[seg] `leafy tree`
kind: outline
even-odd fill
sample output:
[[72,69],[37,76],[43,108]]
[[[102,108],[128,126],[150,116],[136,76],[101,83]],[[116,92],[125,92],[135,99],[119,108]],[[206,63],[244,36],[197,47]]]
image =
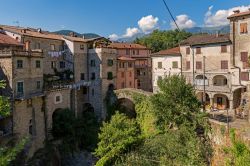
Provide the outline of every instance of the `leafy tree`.
[[179,42],[191,36],[191,33],[190,33],[183,31],[173,30],[165,31],[155,30],[150,35],[140,38],[138,38],[133,42],[144,45],[146,46],[152,50],[152,52],[157,52],[161,50],[172,48],[178,46]]
[[130,119],[125,115],[117,112],[115,115],[113,115],[109,123],[103,123],[103,127],[101,127],[101,133],[99,134],[99,138],[100,142],[98,143],[98,147],[95,152],[95,156],[96,155],[101,158],[100,159],[96,164],[97,166],[110,165],[122,154],[128,151],[133,145],[137,144],[140,140],[140,131],[136,122],[134,119]]
[[[0,118],[2,117],[6,117],[10,115],[10,105],[9,100],[8,98],[4,96],[0,96]],[[4,80],[3,80],[1,81],[0,82],[0,88],[5,88],[6,86],[6,84]]]

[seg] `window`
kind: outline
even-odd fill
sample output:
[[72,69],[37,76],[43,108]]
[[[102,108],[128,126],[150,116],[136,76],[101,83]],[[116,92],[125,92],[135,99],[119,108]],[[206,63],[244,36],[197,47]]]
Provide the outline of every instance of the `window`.
[[172,64],[172,68],[176,69],[177,67],[178,69],[178,62],[177,61],[173,61]]
[[35,49],[40,49],[40,43],[36,43],[35,45]]
[[56,102],[60,102],[60,96],[56,96]]
[[196,54],[201,54],[201,47],[197,47],[196,50]]
[[25,44],[25,50],[28,51],[30,50],[30,41],[26,41]]
[[51,68],[56,68],[56,61],[52,61],[51,64]]
[[24,86],[23,88],[24,84],[23,82],[17,82],[17,92],[19,95],[23,95],[24,93]]
[[32,122],[32,118],[29,122],[29,134],[32,135],[33,135],[33,131]]
[[190,61],[187,61],[186,64],[186,70],[189,70],[190,68]]
[[129,81],[129,85],[131,88],[132,84],[132,83],[133,82]]
[[129,77],[132,77],[132,72],[130,70],[129,75]]
[[80,45],[80,49],[83,50],[84,50],[84,45]]
[[136,52],[135,50],[132,51],[133,53],[134,56]]
[[36,68],[41,68],[41,61],[40,60],[36,60]]
[[41,88],[41,81],[37,81],[36,84],[36,88],[39,89]]
[[126,67],[126,63],[124,62],[122,62],[122,68],[125,68]]
[[241,72],[240,77],[242,81],[249,81],[249,73],[247,72]]
[[95,73],[91,73],[91,80],[95,80]]
[[85,80],[85,74],[83,73],[81,73],[80,78],[81,80]]
[[17,60],[17,67],[18,69],[23,68],[23,60]]
[[85,96],[88,92],[87,86],[86,88],[84,85],[83,90],[83,94],[85,94]]
[[128,49],[126,49],[126,55],[130,55],[130,50]]
[[137,76],[140,76],[141,74],[140,70],[138,68],[137,72]]
[[63,98],[61,93],[57,93],[54,98],[54,103],[57,104],[62,103],[63,99]]
[[113,60],[112,59],[108,59],[107,62],[108,66],[113,66]]
[[95,67],[96,66],[95,61],[96,60],[91,60],[90,65],[91,67]]
[[241,61],[244,62],[248,62],[248,52],[243,52],[239,53],[241,54]]
[[113,73],[112,72],[108,72],[107,74],[107,78],[108,80],[112,80],[113,78]]
[[92,96],[94,96],[94,89],[92,89]]
[[201,68],[202,70],[202,62],[201,61],[197,61],[196,64],[196,69],[200,70]]
[[247,24],[248,23],[241,23],[240,26],[240,32],[241,34],[245,34],[248,33]]
[[189,55],[190,53],[190,47],[187,47],[186,50],[186,54]]
[[50,45],[50,50],[53,51],[55,51],[55,45],[53,44]]
[[162,62],[158,62],[158,68],[161,69],[162,67]]
[[227,45],[221,45],[221,53],[226,53],[227,51]]
[[125,88],[125,83],[123,81],[121,84],[122,89],[123,88]]
[[132,62],[128,62],[128,67],[131,68],[133,67]]
[[137,82],[137,86],[140,87],[141,85],[141,83],[139,79]]
[[227,60],[223,60],[222,62],[221,60],[221,69],[228,69],[228,61]]
[[137,55],[139,55],[139,50],[137,50]]
[[60,68],[65,68],[65,62],[64,61],[60,61]]
[[121,77],[124,78],[124,72],[121,72]]

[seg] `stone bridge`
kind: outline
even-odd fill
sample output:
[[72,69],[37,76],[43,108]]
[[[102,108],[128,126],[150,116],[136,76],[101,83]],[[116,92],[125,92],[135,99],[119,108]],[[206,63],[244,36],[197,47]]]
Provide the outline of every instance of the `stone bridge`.
[[149,96],[153,94],[152,92],[148,92],[140,89],[128,88],[124,88],[126,89],[122,89],[116,90],[114,91],[116,95],[118,100],[124,98],[128,99],[134,102],[134,100],[133,96],[136,94],[140,95]]

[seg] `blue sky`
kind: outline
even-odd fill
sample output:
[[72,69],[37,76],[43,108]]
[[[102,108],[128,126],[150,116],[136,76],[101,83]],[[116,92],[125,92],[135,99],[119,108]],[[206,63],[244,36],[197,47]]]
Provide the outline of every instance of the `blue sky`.
[[[0,24],[16,25],[14,22],[18,20],[20,25],[21,26],[40,27],[47,30],[52,31],[64,29],[70,29],[82,33],[93,32],[107,37],[113,33],[113,37],[129,37],[139,33],[148,33],[157,28],[162,29],[171,29],[171,19],[164,6],[162,0],[24,0],[1,0],[0,9]],[[240,9],[247,10],[250,6],[250,0],[166,0],[173,14],[182,28],[197,26],[206,26],[223,25],[227,23],[225,19],[228,14],[234,10],[231,8],[240,6]],[[137,24],[139,20],[141,24]]]

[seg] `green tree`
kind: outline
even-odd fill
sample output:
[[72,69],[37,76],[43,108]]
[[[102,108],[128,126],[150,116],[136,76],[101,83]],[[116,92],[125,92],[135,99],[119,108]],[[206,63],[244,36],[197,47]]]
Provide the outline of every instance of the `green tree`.
[[113,115],[109,123],[103,123],[103,127],[101,127],[101,131],[99,135],[99,138],[100,142],[98,143],[98,147],[95,152],[95,156],[96,155],[101,158],[100,159],[96,164],[97,166],[110,165],[121,155],[129,150],[133,145],[137,144],[140,140],[140,132],[139,128],[134,119],[130,119],[125,115],[117,112],[115,115]]
[[[10,115],[10,103],[8,98],[4,96],[0,96],[0,118],[2,117],[6,117]],[[1,81],[0,82],[0,88],[5,88],[6,86],[6,84],[4,80],[3,80]]]
[[144,45],[152,50],[152,52],[157,52],[161,50],[172,48],[178,46],[178,45],[182,40],[186,39],[191,36],[191,33],[190,33],[183,31],[173,30],[165,31],[155,30],[150,35],[140,38],[138,38],[133,42]]

